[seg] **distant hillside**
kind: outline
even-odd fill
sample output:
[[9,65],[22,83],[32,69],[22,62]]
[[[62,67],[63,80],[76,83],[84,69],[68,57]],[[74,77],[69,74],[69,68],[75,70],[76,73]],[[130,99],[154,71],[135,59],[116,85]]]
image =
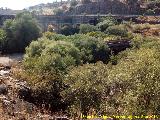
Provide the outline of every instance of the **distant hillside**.
[[29,7],[27,10],[31,12],[35,12],[33,13],[41,15],[44,14],[42,15],[47,15],[54,14],[54,10],[55,11],[58,9],[63,9],[61,8],[64,4],[65,5],[69,4],[69,1],[64,1],[60,2],[56,2],[44,4],[40,4],[33,6]]
[[0,8],[0,15],[16,15],[18,13],[22,12],[24,10],[14,10],[8,9]]
[[160,0],[148,0],[146,3],[146,0],[92,0],[92,2],[88,2],[87,4],[78,4],[75,6],[71,6],[67,12],[64,13],[67,14],[71,14],[69,15],[76,14],[110,14],[108,13],[115,14],[136,14],[143,15],[141,14],[152,15],[160,15]]
[[[29,9],[28,10],[35,13],[36,14],[51,15],[55,14],[60,15],[66,14],[70,15],[77,14],[106,14],[110,13],[115,14],[140,14],[155,15],[160,14],[160,0],[148,0],[147,2],[144,0],[67,0],[69,1],[56,2],[45,4],[40,4],[35,6],[29,7]],[[88,2],[83,2],[86,1]]]

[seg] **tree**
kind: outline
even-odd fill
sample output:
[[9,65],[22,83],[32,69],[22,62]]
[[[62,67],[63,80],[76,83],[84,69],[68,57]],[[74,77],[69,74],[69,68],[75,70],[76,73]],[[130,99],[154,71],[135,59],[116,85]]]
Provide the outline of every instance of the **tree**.
[[3,28],[6,33],[7,38],[6,38],[4,50],[6,52],[24,52],[26,46],[28,46],[32,40],[36,40],[41,34],[41,30],[36,20],[32,17],[30,13],[26,12],[18,14],[14,20],[9,20],[5,21]]

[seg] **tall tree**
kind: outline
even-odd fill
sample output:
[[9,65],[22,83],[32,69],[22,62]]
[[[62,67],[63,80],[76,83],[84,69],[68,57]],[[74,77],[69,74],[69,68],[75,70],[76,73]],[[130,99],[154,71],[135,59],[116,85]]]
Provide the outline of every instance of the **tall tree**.
[[29,45],[32,40],[36,40],[39,36],[40,38],[41,30],[35,18],[33,18],[31,14],[29,12],[25,12],[23,13],[18,14],[14,20],[9,20],[5,21],[3,28],[6,32],[6,36],[7,36],[5,44],[5,51],[10,52],[22,52],[26,49],[24,48]]

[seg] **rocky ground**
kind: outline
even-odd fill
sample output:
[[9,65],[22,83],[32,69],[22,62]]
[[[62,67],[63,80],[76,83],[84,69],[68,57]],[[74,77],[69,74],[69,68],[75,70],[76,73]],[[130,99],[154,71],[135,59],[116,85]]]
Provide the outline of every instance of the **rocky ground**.
[[18,94],[19,90],[20,90],[27,87],[27,83],[25,81],[21,80],[14,79],[12,72],[12,70],[16,68],[16,70],[21,63],[21,62],[23,55],[21,54],[16,54],[12,55],[0,56],[0,120],[53,120],[55,119],[55,115],[54,113],[54,118],[48,111],[44,109],[38,109],[34,104],[27,102],[22,99],[20,99]]

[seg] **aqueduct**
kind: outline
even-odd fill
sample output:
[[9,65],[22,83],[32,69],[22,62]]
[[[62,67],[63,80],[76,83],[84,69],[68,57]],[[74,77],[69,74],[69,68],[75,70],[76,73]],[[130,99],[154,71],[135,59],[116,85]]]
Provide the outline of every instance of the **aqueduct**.
[[[36,16],[36,17],[38,21],[41,25],[44,30],[46,30],[49,24],[50,25],[54,25],[52,26],[56,25],[58,27],[57,30],[60,29],[58,28],[64,25],[71,25],[76,26],[82,24],[86,24],[88,23],[93,25],[97,24],[98,20],[103,17],[109,16],[110,15],[105,15],[105,14],[103,15],[70,15],[64,16],[48,15],[44,15]],[[122,20],[129,20],[131,19],[136,20],[136,18],[140,15],[113,15],[111,16],[116,18],[116,19],[121,21]]]
[[[97,23],[100,18],[108,16],[111,16],[115,18],[120,21],[125,20],[129,20],[131,19],[136,22],[136,18],[140,16],[141,15],[110,15],[106,14],[102,15],[103,14],[99,15],[98,14],[96,15],[68,15],[64,16],[63,14],[63,16],[51,15],[37,15],[35,16],[38,21],[40,24],[44,32],[45,30],[46,32],[48,25],[51,25],[56,26],[57,30],[56,28],[57,32],[61,26],[66,25],[73,25],[73,26],[75,25],[86,24],[88,23],[94,25]],[[14,19],[15,17],[15,15],[0,15],[0,26],[2,26],[4,21],[7,19]]]

